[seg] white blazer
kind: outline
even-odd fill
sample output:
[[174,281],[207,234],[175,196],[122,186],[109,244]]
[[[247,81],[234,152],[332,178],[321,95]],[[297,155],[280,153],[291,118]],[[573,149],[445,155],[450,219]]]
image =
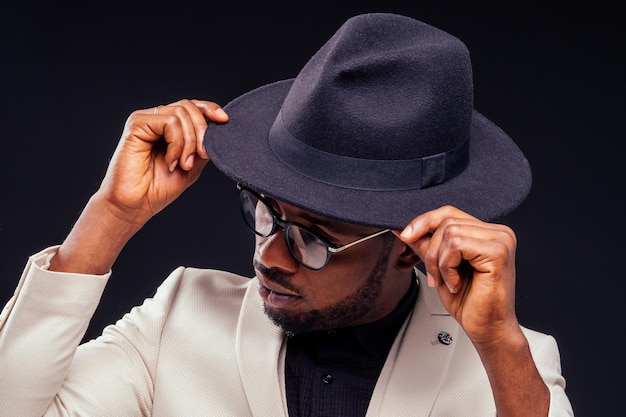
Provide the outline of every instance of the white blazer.
[[[0,315],[0,415],[4,417],[55,416],[152,416],[287,417],[287,408],[283,374],[286,343],[282,332],[265,316],[256,287],[257,280],[221,271],[178,268],[166,279],[153,296],[127,314],[114,325],[108,326],[100,337],[78,347],[110,274],[100,276],[54,273],[46,270],[46,264],[55,247],[30,257],[15,294]],[[415,309],[407,319],[395,340],[371,398],[367,417],[440,416],[484,417],[497,415],[487,376],[476,351],[456,322],[443,308],[436,291],[423,284],[425,277],[419,273],[420,289]],[[555,340],[550,336],[524,329],[536,364],[551,393],[551,416],[573,416],[561,374],[559,353]],[[440,343],[438,335],[442,330],[452,336],[451,344]]]

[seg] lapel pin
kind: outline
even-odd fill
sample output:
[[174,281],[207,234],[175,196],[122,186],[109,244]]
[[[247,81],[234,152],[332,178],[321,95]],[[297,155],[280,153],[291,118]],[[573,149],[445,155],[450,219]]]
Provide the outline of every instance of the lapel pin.
[[452,342],[452,337],[448,332],[442,331],[437,335],[439,342],[445,345],[450,345]]

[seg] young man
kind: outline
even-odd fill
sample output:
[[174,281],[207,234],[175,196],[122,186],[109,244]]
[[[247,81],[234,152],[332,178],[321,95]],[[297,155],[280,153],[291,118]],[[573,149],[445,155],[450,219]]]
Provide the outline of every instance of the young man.
[[[15,294],[0,317],[0,407],[6,415],[295,416],[551,416],[572,415],[554,338],[520,327],[514,310],[516,236],[508,227],[485,222],[513,210],[530,191],[531,174],[526,159],[507,135],[473,109],[471,65],[464,43],[444,32],[408,17],[372,13],[349,19],[294,78],[263,86],[236,99],[223,110],[215,103],[191,99],[132,113],[104,179],[63,244],[46,250],[30,258]],[[78,346],[109,276],[114,261],[130,237],[196,180],[209,159],[239,186],[243,219],[257,236],[253,261],[256,275],[251,279],[220,271],[179,268],[166,279],[154,296],[105,330],[100,338]]]

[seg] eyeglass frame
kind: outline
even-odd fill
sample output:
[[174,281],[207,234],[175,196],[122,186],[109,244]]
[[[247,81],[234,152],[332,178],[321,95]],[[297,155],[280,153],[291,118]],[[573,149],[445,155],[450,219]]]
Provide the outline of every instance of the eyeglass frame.
[[[263,195],[253,190],[238,183],[237,188],[240,193],[239,203],[242,216],[247,227],[257,235],[266,238],[274,235],[277,231],[279,225],[283,230],[283,236],[287,247],[291,255],[299,264],[308,269],[315,271],[321,270],[327,266],[332,256],[358,244],[391,231],[389,228],[380,230],[343,245],[336,245],[329,242],[302,224],[281,219]],[[294,252],[285,231],[288,226],[300,228],[316,238],[326,247],[326,259],[323,265],[318,268],[314,268],[304,263]],[[250,225],[246,219],[241,200],[241,193],[245,191],[248,192],[254,196],[266,206],[272,217],[272,227],[269,233],[265,234],[261,234]]]

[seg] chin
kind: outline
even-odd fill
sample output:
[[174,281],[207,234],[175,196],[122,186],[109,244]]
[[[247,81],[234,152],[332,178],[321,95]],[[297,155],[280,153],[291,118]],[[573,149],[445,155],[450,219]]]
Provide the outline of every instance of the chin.
[[265,304],[264,305],[264,313],[271,319],[273,323],[281,328],[287,336],[293,336],[309,332],[321,330],[328,328],[332,328],[337,327],[331,325],[324,319],[319,311],[313,311],[302,313],[287,314],[283,312],[279,312]]

